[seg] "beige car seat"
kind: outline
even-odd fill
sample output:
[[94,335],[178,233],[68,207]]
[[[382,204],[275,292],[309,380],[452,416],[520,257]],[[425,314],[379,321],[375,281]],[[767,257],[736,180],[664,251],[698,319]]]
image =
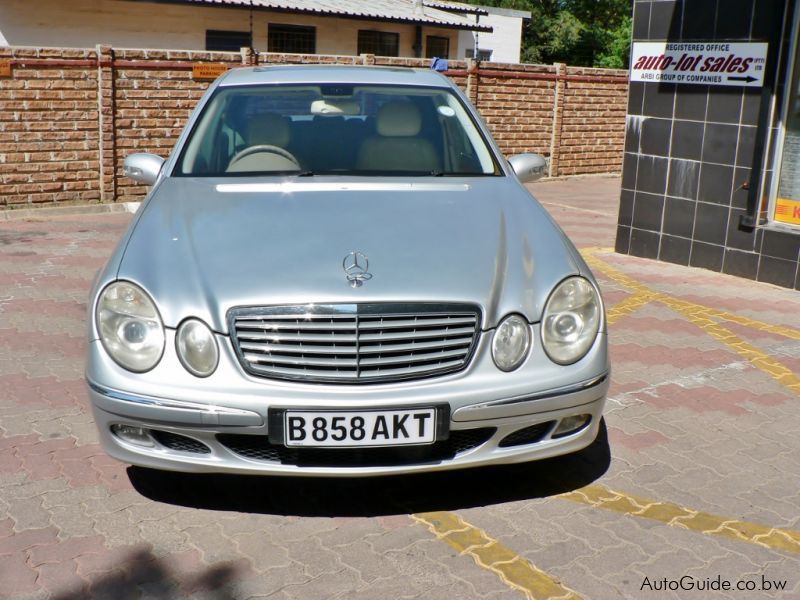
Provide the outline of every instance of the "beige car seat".
[[[291,137],[289,122],[288,118],[274,113],[264,113],[253,118],[248,124],[244,135],[247,146],[232,158],[226,170],[228,172],[262,172],[292,170],[299,170],[299,165],[292,155],[286,150]],[[258,149],[265,146],[273,148]]]
[[440,170],[440,160],[433,145],[429,140],[418,137],[422,126],[422,120],[419,110],[413,103],[405,101],[392,101],[381,106],[377,114],[376,125],[377,135],[365,140],[360,149],[357,160],[357,169],[362,170],[389,171],[419,171],[428,172]]

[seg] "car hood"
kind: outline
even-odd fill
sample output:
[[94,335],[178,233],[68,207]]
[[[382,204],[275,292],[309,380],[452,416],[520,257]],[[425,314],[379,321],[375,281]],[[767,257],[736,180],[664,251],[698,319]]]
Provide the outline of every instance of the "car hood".
[[[139,283],[153,296],[166,326],[174,327],[190,315],[204,319],[218,332],[227,332],[226,313],[231,307],[282,304],[380,302],[470,302],[481,306],[484,330],[492,327],[506,314],[518,311],[534,323],[540,319],[545,301],[555,285],[566,276],[580,272],[572,246],[544,210],[513,177],[396,179],[352,178],[291,178],[271,184],[257,179],[166,178],[142,209],[119,266],[117,277]],[[371,279],[358,288],[349,286],[342,261],[352,251],[368,256]]]

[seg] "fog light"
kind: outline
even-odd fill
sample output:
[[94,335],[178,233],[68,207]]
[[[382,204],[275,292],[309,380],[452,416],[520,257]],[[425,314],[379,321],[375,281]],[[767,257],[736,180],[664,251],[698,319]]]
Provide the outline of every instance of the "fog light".
[[148,430],[140,427],[119,424],[111,425],[111,430],[116,436],[125,441],[138,446],[145,447],[154,447],[155,445],[153,440]]
[[585,427],[591,419],[591,415],[587,414],[580,415],[566,417],[562,419],[554,431],[551,437],[554,438],[563,437],[572,434]]

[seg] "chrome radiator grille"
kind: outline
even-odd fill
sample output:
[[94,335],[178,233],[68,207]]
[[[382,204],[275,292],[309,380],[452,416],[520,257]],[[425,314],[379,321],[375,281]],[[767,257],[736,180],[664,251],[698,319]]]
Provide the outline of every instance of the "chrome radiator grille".
[[380,382],[427,377],[456,371],[465,367],[471,357],[480,328],[480,313],[476,306],[464,304],[331,304],[317,305],[239,308],[229,311],[229,323],[235,350],[245,370],[255,376],[302,381],[353,383]]

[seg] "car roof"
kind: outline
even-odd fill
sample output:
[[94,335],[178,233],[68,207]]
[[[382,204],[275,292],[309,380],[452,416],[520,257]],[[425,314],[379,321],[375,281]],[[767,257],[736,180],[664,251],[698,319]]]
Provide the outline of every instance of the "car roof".
[[281,65],[277,66],[266,66],[235,68],[227,72],[218,83],[221,87],[266,84],[326,84],[330,83],[384,85],[410,85],[419,86],[450,87],[454,85],[448,78],[430,69],[426,69],[399,67],[334,65]]

